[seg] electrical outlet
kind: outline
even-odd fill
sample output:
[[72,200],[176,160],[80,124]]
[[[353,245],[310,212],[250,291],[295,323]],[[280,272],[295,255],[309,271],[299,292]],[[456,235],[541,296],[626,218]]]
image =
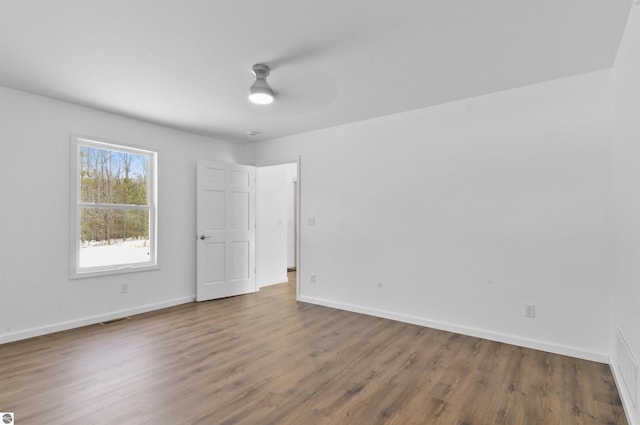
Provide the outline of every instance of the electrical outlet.
[[129,291],[129,289],[128,282],[124,281],[122,282],[121,283],[121,293],[128,293]]
[[310,283],[316,283],[316,275],[314,274],[310,274],[309,281],[310,279]]
[[530,318],[535,318],[536,314],[536,308],[535,304],[525,304],[525,308],[524,313],[525,313],[525,317]]
[[312,217],[308,217],[308,222],[307,222],[309,226],[315,226],[316,222],[316,220],[314,216],[310,216]]

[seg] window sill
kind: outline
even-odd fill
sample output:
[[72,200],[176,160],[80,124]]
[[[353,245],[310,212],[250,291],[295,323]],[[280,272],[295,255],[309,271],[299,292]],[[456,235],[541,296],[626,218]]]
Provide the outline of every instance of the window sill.
[[127,274],[131,273],[148,271],[161,269],[158,265],[152,265],[132,266],[128,265],[122,267],[110,269],[97,270],[93,271],[73,272],[73,270],[71,274],[70,279],[78,279],[98,277],[114,275]]

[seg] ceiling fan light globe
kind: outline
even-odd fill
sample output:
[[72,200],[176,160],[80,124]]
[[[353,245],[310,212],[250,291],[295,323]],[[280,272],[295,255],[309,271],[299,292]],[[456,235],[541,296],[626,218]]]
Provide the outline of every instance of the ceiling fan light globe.
[[274,93],[266,79],[270,72],[270,68],[263,64],[254,64],[252,72],[256,78],[255,82],[251,85],[250,89],[249,100],[253,103],[262,105],[266,105],[272,103],[274,99]]
[[252,103],[262,105],[266,105],[272,103],[274,99],[273,95],[269,93],[261,92],[253,92],[249,95],[249,99]]

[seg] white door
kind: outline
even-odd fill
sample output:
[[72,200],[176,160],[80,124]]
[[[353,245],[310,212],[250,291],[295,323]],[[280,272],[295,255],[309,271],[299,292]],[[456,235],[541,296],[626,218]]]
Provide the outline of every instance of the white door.
[[256,292],[255,265],[255,167],[200,160],[197,164],[197,274],[196,301],[201,301],[249,293]]

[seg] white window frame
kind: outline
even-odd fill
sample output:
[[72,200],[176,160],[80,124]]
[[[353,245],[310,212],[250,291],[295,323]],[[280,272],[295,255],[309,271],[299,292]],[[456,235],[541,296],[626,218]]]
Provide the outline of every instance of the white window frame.
[[[90,137],[72,134],[71,139],[71,227],[70,277],[74,279],[135,272],[158,269],[157,252],[157,174],[158,152],[144,147],[137,146]],[[94,267],[80,267],[81,223],[81,211],[82,207],[100,207],[149,210],[149,261],[126,264],[117,264]],[[82,147],[90,147],[131,153],[139,155],[144,155],[149,157],[147,173],[148,178],[147,197],[147,205],[107,204],[85,203],[81,202],[80,151]]]

